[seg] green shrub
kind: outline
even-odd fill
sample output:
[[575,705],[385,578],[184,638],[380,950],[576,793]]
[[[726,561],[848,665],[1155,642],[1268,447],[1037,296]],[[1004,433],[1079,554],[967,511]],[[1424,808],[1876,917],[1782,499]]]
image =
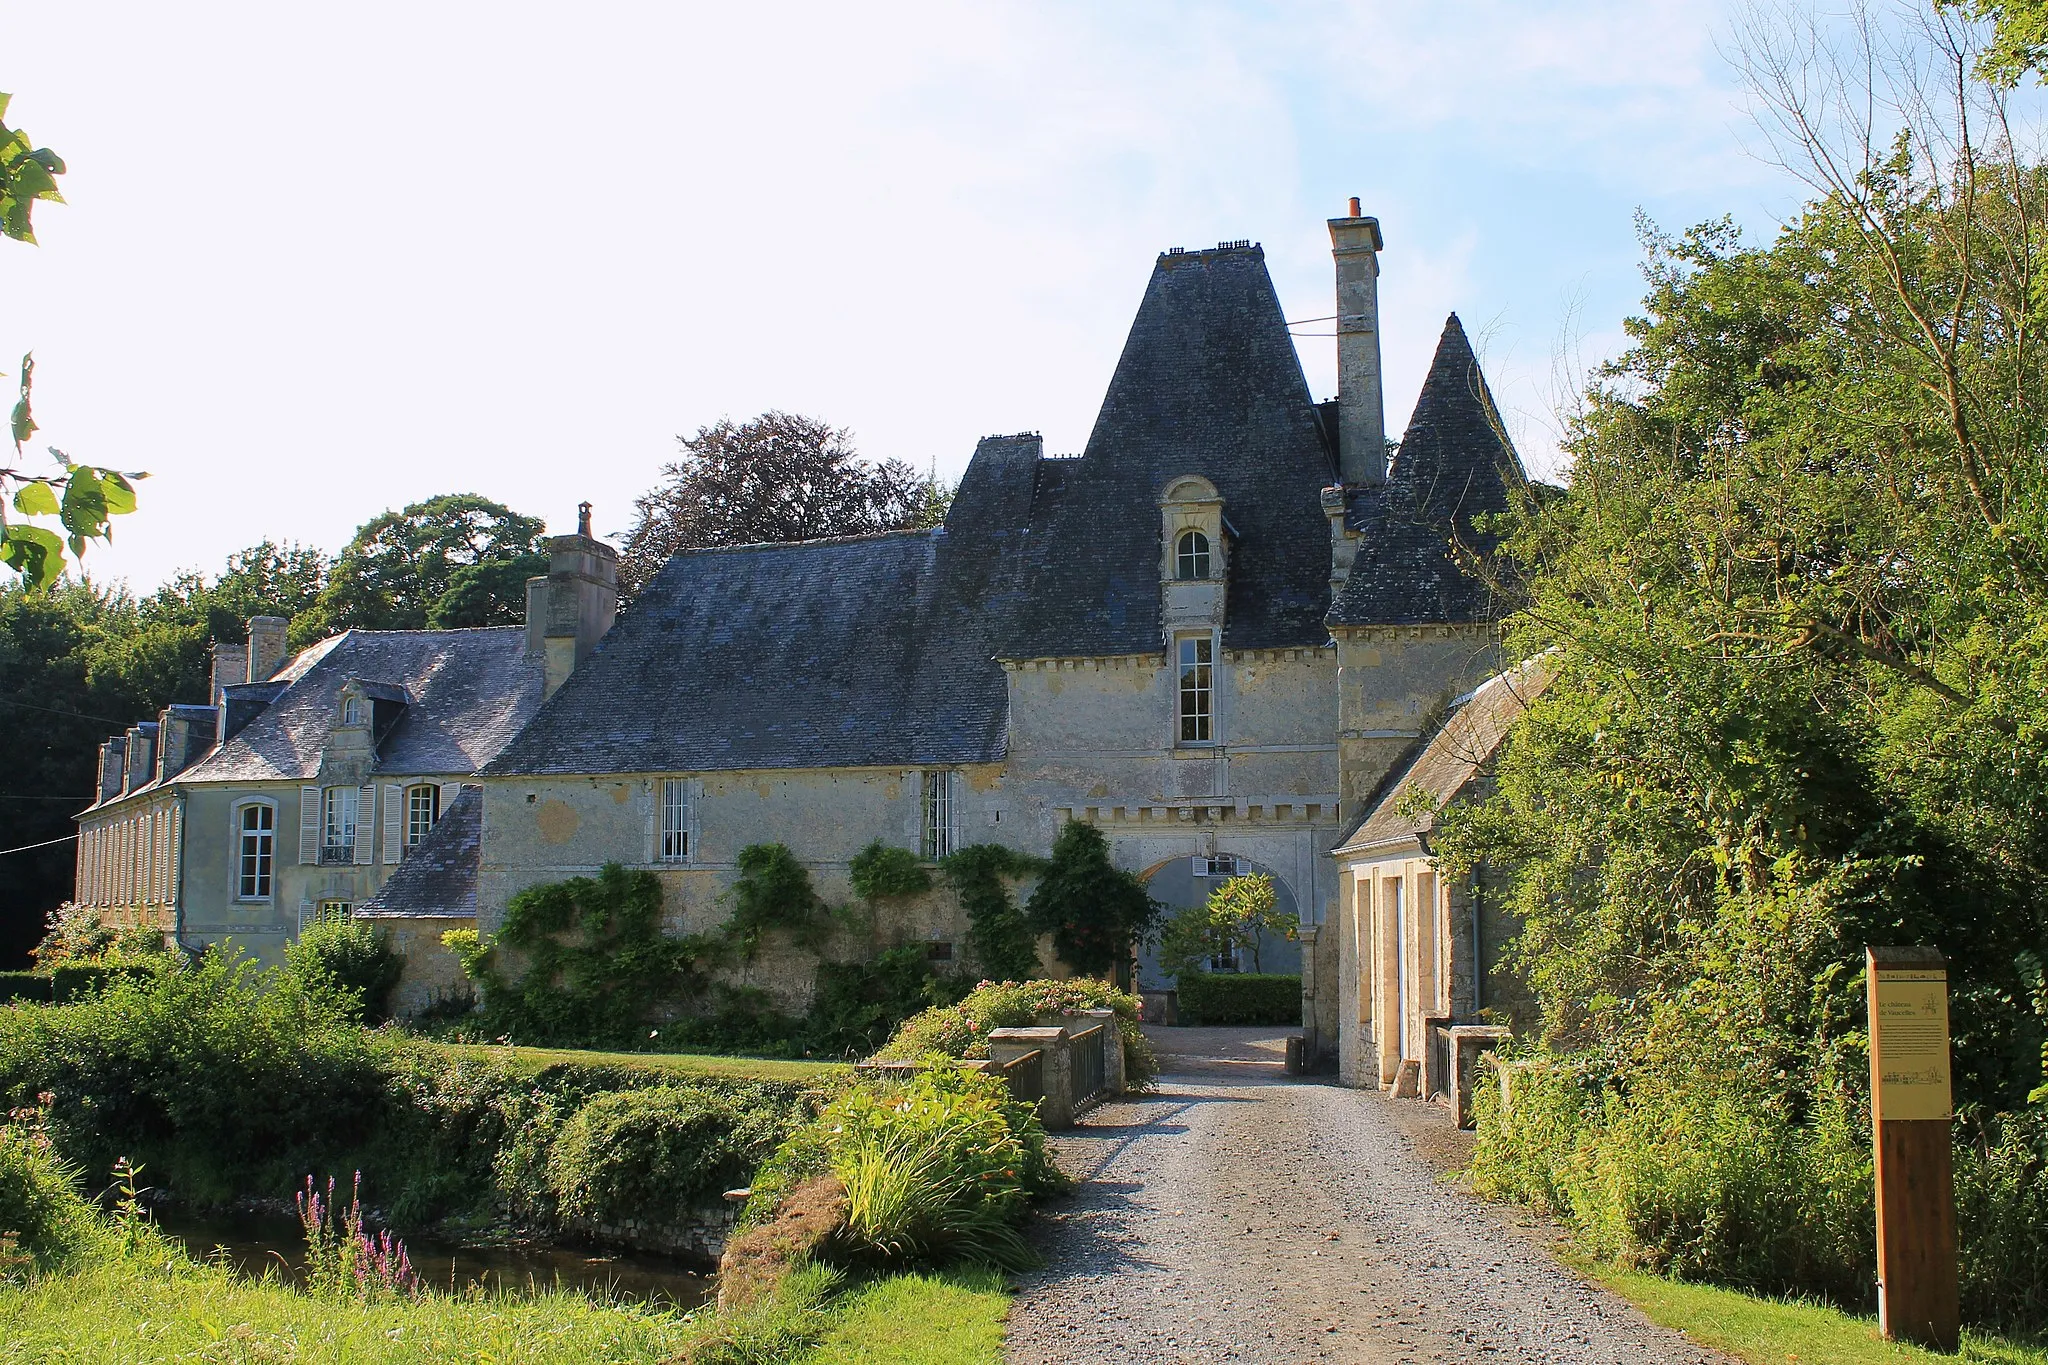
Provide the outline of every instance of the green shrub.
[[128,962],[109,960],[90,962],[61,961],[53,967],[50,974],[52,997],[56,1003],[68,1003],[83,1000],[113,982],[146,980],[169,966],[167,958],[164,963]]
[[71,1262],[90,1245],[100,1225],[96,1214],[76,1191],[73,1171],[58,1159],[47,1137],[26,1117],[31,1111],[20,1111],[14,1119],[0,1125],[0,1283],[20,1260],[36,1271],[49,1271]]
[[10,1107],[29,1104],[40,1091],[54,1093],[48,1124],[61,1152],[88,1171],[106,1171],[124,1154],[151,1166],[153,1175],[200,1201],[256,1185],[275,1193],[291,1186],[318,1155],[362,1141],[381,1113],[384,1084],[379,1045],[348,1017],[348,1000],[281,973],[264,980],[254,962],[234,952],[209,952],[188,970],[113,976],[98,990],[73,1003],[0,1011],[0,1095]]
[[1113,864],[1106,837],[1096,827],[1069,820],[1056,836],[1044,873],[1027,906],[1030,924],[1040,932],[1051,934],[1059,957],[1072,969],[1083,974],[1127,973],[1134,943],[1144,936],[1164,907],[1150,897],[1141,878]]
[[1955,1163],[1961,1294],[1964,1320],[1982,1327],[2035,1334],[2048,1327],[2048,1112],[2038,1108],[1998,1117],[1958,1144]]
[[403,962],[386,944],[384,931],[368,922],[335,916],[309,924],[286,950],[286,970],[311,984],[318,982],[349,993],[358,1003],[357,1016],[371,1023],[388,1018],[388,996],[402,974]]
[[674,1087],[600,1094],[578,1108],[555,1139],[547,1167],[548,1184],[565,1215],[602,1224],[632,1219],[677,1219],[746,1180],[794,1126],[787,1114],[735,1105],[713,1093],[692,1088]]
[[1865,1113],[1833,1087],[1819,1085],[1807,1112],[1799,1116],[1769,1102],[1753,1079],[1739,1074],[1631,1075],[1625,1090],[1585,1069],[1537,1061],[1511,1067],[1510,1102],[1502,1104],[1497,1086],[1480,1087],[1475,1110],[1481,1129],[1470,1172],[1479,1191],[1525,1200],[1560,1215],[1592,1254],[1673,1278],[1710,1281],[1759,1292],[1818,1294],[1852,1306],[1866,1303],[1874,1273],[1871,1172]]
[[1291,1025],[1301,1023],[1301,978],[1297,975],[1195,972],[1179,976],[1177,983],[1178,1010],[1182,1024],[1208,1026]]
[[866,900],[915,895],[928,891],[932,885],[931,875],[915,854],[904,848],[885,845],[878,838],[855,856],[850,865],[850,880],[855,893]]
[[936,972],[923,945],[915,943],[884,951],[868,962],[822,963],[818,969],[812,1006],[803,1026],[804,1051],[812,1055],[863,1057],[884,1043],[905,1019],[924,1009],[954,1002],[966,995],[972,984],[960,975]]
[[26,972],[0,972],[0,1004],[18,1000],[36,1003],[49,1003],[54,999],[52,978],[48,973]]
[[1157,1058],[1139,1023],[1139,1000],[1101,981],[1083,977],[1066,979],[982,984],[956,1005],[936,1007],[910,1018],[875,1056],[879,1060],[917,1060],[934,1053],[956,1058],[987,1058],[987,1034],[995,1028],[1032,1026],[1040,1019],[1080,1009],[1112,1009],[1124,1044],[1127,1085],[1136,1090],[1149,1086],[1158,1073]]
[[846,1228],[831,1244],[831,1255],[855,1261],[981,1261],[1014,1268],[1030,1263],[1031,1256],[1018,1230],[1028,1199],[1063,1188],[1065,1182],[1050,1159],[1033,1107],[1013,1100],[1000,1079],[941,1064],[921,1071],[907,1083],[860,1088],[838,1099],[787,1141],[756,1176],[746,1219],[753,1224],[771,1215],[784,1194],[826,1170],[836,1175],[846,1191]]

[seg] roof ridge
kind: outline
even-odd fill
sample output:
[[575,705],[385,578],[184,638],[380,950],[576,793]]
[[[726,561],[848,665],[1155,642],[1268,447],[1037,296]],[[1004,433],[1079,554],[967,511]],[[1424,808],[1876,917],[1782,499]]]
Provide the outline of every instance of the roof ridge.
[[870,542],[901,537],[930,536],[944,529],[941,525],[929,527],[902,528],[832,537],[820,537],[798,540],[748,542],[731,545],[687,547],[672,552],[670,558],[739,552],[749,552]]

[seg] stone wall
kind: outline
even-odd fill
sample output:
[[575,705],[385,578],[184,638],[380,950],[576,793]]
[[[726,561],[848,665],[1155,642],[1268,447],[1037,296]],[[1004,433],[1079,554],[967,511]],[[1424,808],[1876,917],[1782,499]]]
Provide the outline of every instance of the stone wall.
[[476,928],[474,916],[411,916],[384,915],[365,918],[366,922],[383,930],[387,947],[401,956],[404,970],[388,1001],[389,1011],[398,1018],[411,1018],[442,1002],[472,997],[474,990],[455,955],[442,944],[440,936],[452,930]]

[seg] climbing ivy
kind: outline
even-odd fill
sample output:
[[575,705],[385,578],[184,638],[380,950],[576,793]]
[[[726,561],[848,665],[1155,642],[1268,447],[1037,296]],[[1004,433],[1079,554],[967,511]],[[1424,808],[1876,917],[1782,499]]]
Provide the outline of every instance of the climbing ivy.
[[735,909],[721,931],[749,962],[755,957],[762,936],[771,929],[785,929],[800,946],[815,949],[832,926],[831,912],[814,889],[808,872],[785,845],[774,843],[751,845],[741,850],[736,862],[740,875],[733,888]]
[[855,856],[850,865],[851,883],[856,894],[867,900],[914,895],[928,891],[932,885],[930,874],[916,856],[907,849],[885,845],[878,838]]
[[1015,901],[1004,879],[1017,879],[1045,872],[1045,861],[998,844],[979,844],[962,848],[942,861],[940,865],[969,920],[968,945],[985,978],[995,981],[1024,981],[1040,975],[1035,934]]
[[[454,931],[443,938],[482,991],[485,1023],[496,1032],[536,1040],[582,1040],[600,1044],[634,1041],[658,1002],[701,983],[703,972],[725,955],[723,940],[708,936],[668,937],[661,932],[662,887],[655,874],[607,864],[595,879],[582,877],[527,888],[511,897],[500,932],[486,939],[471,931]],[[525,970],[514,980],[504,969],[507,948],[524,960]]]

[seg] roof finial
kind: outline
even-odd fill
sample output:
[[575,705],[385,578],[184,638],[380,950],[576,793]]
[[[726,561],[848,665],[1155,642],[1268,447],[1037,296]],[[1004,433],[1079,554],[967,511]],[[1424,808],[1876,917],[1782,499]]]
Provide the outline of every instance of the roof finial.
[[578,519],[577,534],[585,538],[592,538],[591,519],[592,505],[588,500],[578,504]]

